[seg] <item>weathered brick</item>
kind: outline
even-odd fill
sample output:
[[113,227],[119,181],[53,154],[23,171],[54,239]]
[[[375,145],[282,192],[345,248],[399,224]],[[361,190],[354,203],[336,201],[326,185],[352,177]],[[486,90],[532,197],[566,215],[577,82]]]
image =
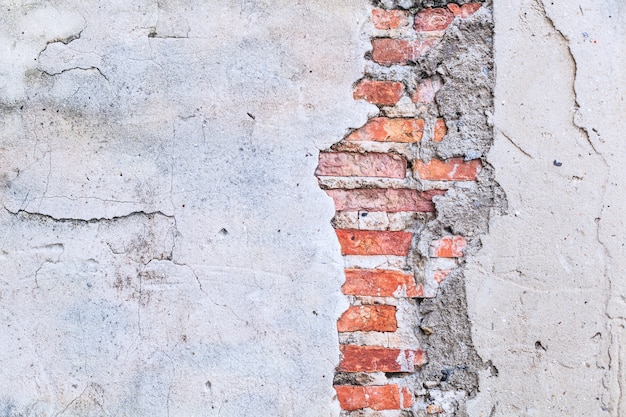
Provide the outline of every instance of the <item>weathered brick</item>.
[[434,271],[433,281],[434,280],[436,284],[440,284],[450,275],[451,271],[444,270]]
[[374,62],[387,66],[396,64],[405,65],[416,60],[431,49],[440,39],[439,37],[428,37],[424,39],[411,41],[399,39],[381,38],[372,39],[372,58]]
[[338,321],[337,326],[339,332],[369,331],[388,332],[393,332],[397,330],[396,311],[396,306],[380,305],[361,305],[359,306],[351,306],[341,317]]
[[412,101],[415,103],[433,103],[436,94],[441,87],[441,82],[436,79],[427,79],[420,82],[417,87],[416,90],[412,96]]
[[421,365],[425,364],[425,357],[424,352],[420,349],[399,349],[371,346],[340,345],[341,356],[341,360],[337,370],[345,372],[413,372]]
[[430,190],[421,192],[416,190],[408,189],[353,189],[349,190],[335,189],[325,191],[329,196],[333,198],[335,205],[336,211],[359,211],[382,212],[434,212],[434,204],[432,201],[433,196],[446,194],[444,190]]
[[455,258],[462,257],[467,244],[466,239],[462,236],[447,236],[430,243],[430,257],[449,258]]
[[372,12],[372,22],[375,28],[381,30],[386,30],[399,28],[401,27],[405,27],[409,25],[409,21],[408,17],[409,15],[408,11],[393,9],[395,10],[374,9]]
[[461,6],[454,4],[450,4],[446,7],[455,15],[453,16],[458,16],[462,18],[466,18],[470,16],[476,12],[481,7],[481,3],[469,3]]
[[343,255],[390,255],[405,256],[409,253],[412,237],[412,233],[399,231],[385,231],[353,230],[337,229],[336,231]]
[[453,12],[446,8],[432,8],[430,9],[424,9],[416,14],[414,27],[416,31],[423,32],[442,31],[446,29],[453,20],[455,16],[454,16]]
[[477,177],[482,167],[481,161],[477,159],[469,161],[465,161],[461,158],[454,158],[447,161],[433,159],[427,164],[422,161],[414,161],[414,171],[418,178],[425,180],[460,181],[476,180]]
[[388,106],[396,104],[400,99],[404,91],[404,86],[402,83],[394,81],[381,81],[364,79],[359,82],[353,95],[355,100],[362,99],[374,104]]
[[397,178],[405,178],[406,174],[407,164],[406,160],[401,156],[393,154],[381,153],[364,153],[366,154],[347,152],[321,152],[319,158],[319,164],[314,175],[323,176],[353,176],[374,177]]
[[370,141],[387,142],[410,143],[420,142],[423,135],[424,119],[376,117],[371,119],[362,127],[351,133],[346,139],[348,141]]
[[423,289],[420,291],[413,276],[399,271],[389,270],[348,269],[347,269],[345,271],[346,280],[342,288],[342,292],[347,295],[371,296],[388,297],[410,297],[408,298],[421,297],[423,294]]
[[433,137],[434,142],[441,142],[444,138],[447,133],[447,127],[444,119],[440,118],[436,121],[434,128],[434,139]]
[[335,386],[336,393],[342,410],[351,411],[366,408],[378,411],[385,410],[394,410],[410,408],[413,404],[413,397],[410,391],[406,387],[402,388],[395,384],[390,385],[376,386]]

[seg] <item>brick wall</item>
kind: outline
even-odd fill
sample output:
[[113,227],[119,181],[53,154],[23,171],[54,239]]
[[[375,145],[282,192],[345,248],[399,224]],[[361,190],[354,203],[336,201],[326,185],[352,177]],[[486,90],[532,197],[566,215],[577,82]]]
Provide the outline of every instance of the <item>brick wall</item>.
[[[337,323],[341,350],[334,384],[344,416],[371,416],[382,410],[393,410],[384,415],[461,415],[464,400],[477,388],[475,373],[469,378],[474,384],[445,385],[446,371],[483,366],[476,354],[437,372],[423,372],[434,347],[429,341],[437,326],[429,327],[422,306],[423,300],[436,297],[439,289],[451,275],[459,276],[466,251],[476,249],[479,243],[472,228],[454,226],[454,222],[464,223],[463,210],[441,219],[438,207],[464,206],[468,188],[475,200],[480,200],[481,186],[488,183],[490,173],[482,152],[488,148],[489,138],[476,147],[476,137],[484,137],[485,115],[464,115],[480,119],[482,124],[466,123],[463,115],[450,114],[440,107],[439,93],[456,94],[459,101],[472,99],[453,75],[442,70],[448,55],[463,60],[458,55],[475,47],[472,42],[448,33],[462,31],[459,25],[490,21],[489,6],[479,3],[458,4],[450,3],[441,7],[373,8],[371,16],[371,51],[367,55],[369,62],[362,79],[355,84],[354,98],[377,105],[379,112],[330,148],[321,152],[316,172],[320,185],[334,201],[336,212],[333,223],[345,262],[345,283],[341,289],[351,303]],[[454,351],[453,340],[434,348]],[[435,53],[438,63],[419,62]],[[480,112],[480,106],[466,113]],[[454,338],[454,333],[438,337]]]

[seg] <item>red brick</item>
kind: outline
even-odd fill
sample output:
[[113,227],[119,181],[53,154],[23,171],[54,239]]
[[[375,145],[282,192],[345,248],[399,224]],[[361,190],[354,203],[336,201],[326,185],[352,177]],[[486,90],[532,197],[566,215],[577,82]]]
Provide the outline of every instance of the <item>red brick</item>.
[[347,269],[345,271],[346,280],[342,288],[342,292],[347,295],[371,296],[390,297],[398,297],[405,296],[411,298],[419,297],[423,296],[423,289],[421,290],[417,287],[413,275],[404,273],[399,271],[387,270]]
[[421,141],[423,133],[424,123],[424,119],[400,118],[391,118],[380,117],[369,119],[364,126],[351,133],[346,139],[348,141],[371,141],[386,142],[415,143]]
[[376,386],[334,386],[342,410],[351,411],[366,408],[378,411],[385,410],[394,410],[410,408],[413,403],[413,397],[410,391],[406,387],[402,388],[395,384],[390,385]]
[[357,86],[353,96],[355,100],[362,99],[374,104],[387,106],[396,104],[401,97],[404,91],[404,86],[401,82],[391,81],[361,80]]
[[446,7],[455,15],[453,16],[458,16],[462,18],[466,18],[470,16],[476,12],[481,7],[481,3],[469,3],[461,6],[454,4],[450,4]]
[[412,96],[412,101],[415,103],[433,103],[436,94],[441,87],[441,82],[437,80],[430,79],[426,79],[419,83],[416,90]]
[[396,306],[380,305],[362,305],[360,306],[351,306],[341,317],[338,321],[337,326],[339,332],[369,331],[388,332],[393,332],[397,330],[396,311]]
[[412,237],[412,233],[400,231],[385,231],[355,230],[337,229],[336,232],[341,248],[342,255],[390,255],[405,256],[409,253]]
[[429,37],[425,39],[412,41],[398,39],[382,38],[377,38],[372,40],[372,57],[373,61],[386,66],[396,64],[405,65],[409,62],[414,61],[422,55],[429,51],[440,39],[439,37]]
[[314,175],[323,176],[351,176],[374,177],[397,178],[405,178],[406,174],[407,164],[406,159],[396,154],[376,153],[366,153],[366,154],[346,152],[321,152],[319,158],[319,164]]
[[434,139],[433,137],[434,142],[441,142],[444,138],[447,133],[447,127],[444,119],[440,118],[436,121],[434,128]]
[[439,285],[440,284],[448,277],[451,272],[452,271],[440,270],[440,271],[436,271],[435,270],[433,280],[434,278],[435,283]]
[[476,180],[477,177],[482,167],[480,159],[465,161],[461,158],[454,158],[447,161],[432,159],[428,164],[421,161],[414,161],[414,171],[420,179],[427,180],[460,181]]
[[341,345],[340,349],[342,357],[338,369],[339,371],[348,372],[414,372],[416,368],[426,363],[424,352],[420,349],[415,350],[407,349],[399,349],[371,346]]
[[434,212],[435,207],[432,201],[433,196],[446,194],[444,190],[430,190],[422,192],[416,190],[406,189],[354,189],[350,190],[332,189],[325,192],[334,199],[336,211],[359,211],[382,212]]
[[409,25],[408,12],[403,10],[394,10],[374,9],[372,12],[372,21],[375,28],[380,30],[384,30],[395,29],[401,27],[405,27]]
[[455,258],[462,257],[464,250],[467,246],[467,242],[465,238],[461,236],[448,236],[431,242],[430,247],[430,257],[449,258]]
[[438,405],[433,405],[431,404],[426,407],[427,414],[439,414],[444,413],[444,411],[442,407]]
[[417,13],[414,26],[415,30],[421,32],[441,31],[445,30],[454,18],[453,12],[446,8],[432,8],[423,10]]

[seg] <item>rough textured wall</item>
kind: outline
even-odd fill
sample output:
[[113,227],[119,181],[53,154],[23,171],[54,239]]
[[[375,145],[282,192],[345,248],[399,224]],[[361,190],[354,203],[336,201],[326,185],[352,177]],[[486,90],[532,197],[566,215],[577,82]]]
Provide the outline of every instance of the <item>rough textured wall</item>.
[[352,82],[360,77],[366,45],[358,36],[368,10],[359,2],[313,1],[51,1],[3,1],[0,5],[0,231],[0,416],[329,416],[339,414],[332,383],[339,350],[335,325],[345,303],[339,291],[343,278],[337,244],[330,223],[333,204],[319,188],[313,174],[319,149],[328,147],[348,127],[364,123],[367,107],[352,100]]
[[458,4],[446,1],[438,7],[426,7],[418,2],[387,2],[372,10],[371,46],[363,78],[356,83],[354,96],[378,106],[367,123],[348,133],[343,139],[321,153],[317,173],[321,186],[334,201],[336,212],[333,222],[344,259],[346,281],[342,288],[351,305],[337,323],[342,355],[334,382],[344,417],[384,416],[466,416],[466,401],[478,392],[478,370],[489,368],[474,351],[467,314],[463,272],[465,256],[480,249],[479,236],[487,231],[488,216],[504,203],[485,157],[493,138],[490,119],[493,109],[492,15],[490,2]]
[[483,237],[483,249],[470,260],[467,276],[468,302],[476,347],[483,360],[491,360],[498,371],[497,376],[485,371],[480,381],[480,392],[471,406],[473,416],[626,416],[624,385],[624,295],[624,273],[626,266],[624,214],[626,204],[624,179],[626,118],[622,115],[626,98],[625,48],[626,4],[621,0],[593,1],[496,0],[494,7],[496,34],[495,144],[487,159],[495,166],[496,179],[507,194],[509,207],[507,215],[492,217],[489,234]]

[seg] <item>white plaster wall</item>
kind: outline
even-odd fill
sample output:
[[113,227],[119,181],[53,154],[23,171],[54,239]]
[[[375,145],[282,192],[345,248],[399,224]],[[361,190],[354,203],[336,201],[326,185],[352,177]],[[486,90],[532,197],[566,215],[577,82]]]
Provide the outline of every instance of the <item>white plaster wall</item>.
[[330,222],[334,208],[313,177],[318,151],[337,141],[349,127],[363,125],[368,107],[352,100],[352,83],[360,77],[367,43],[358,33],[368,14],[363,2],[231,0],[201,1],[25,1],[2,1],[0,20],[0,231],[0,414],[4,416],[329,416],[339,414],[331,383],[339,355],[335,321],[346,306],[340,291],[343,276],[338,246]]
[[496,167],[496,179],[507,193],[508,214],[492,217],[489,234],[483,238],[483,250],[469,261],[467,276],[468,303],[476,348],[485,361],[491,360],[495,367],[481,375],[480,394],[470,403],[471,416],[623,416],[626,411],[623,382],[626,253],[624,248],[626,196],[624,169],[626,155],[624,105],[626,94],[626,77],[623,68],[626,61],[626,5],[623,1],[561,0],[495,0],[497,83],[495,91],[495,143],[488,160]]

